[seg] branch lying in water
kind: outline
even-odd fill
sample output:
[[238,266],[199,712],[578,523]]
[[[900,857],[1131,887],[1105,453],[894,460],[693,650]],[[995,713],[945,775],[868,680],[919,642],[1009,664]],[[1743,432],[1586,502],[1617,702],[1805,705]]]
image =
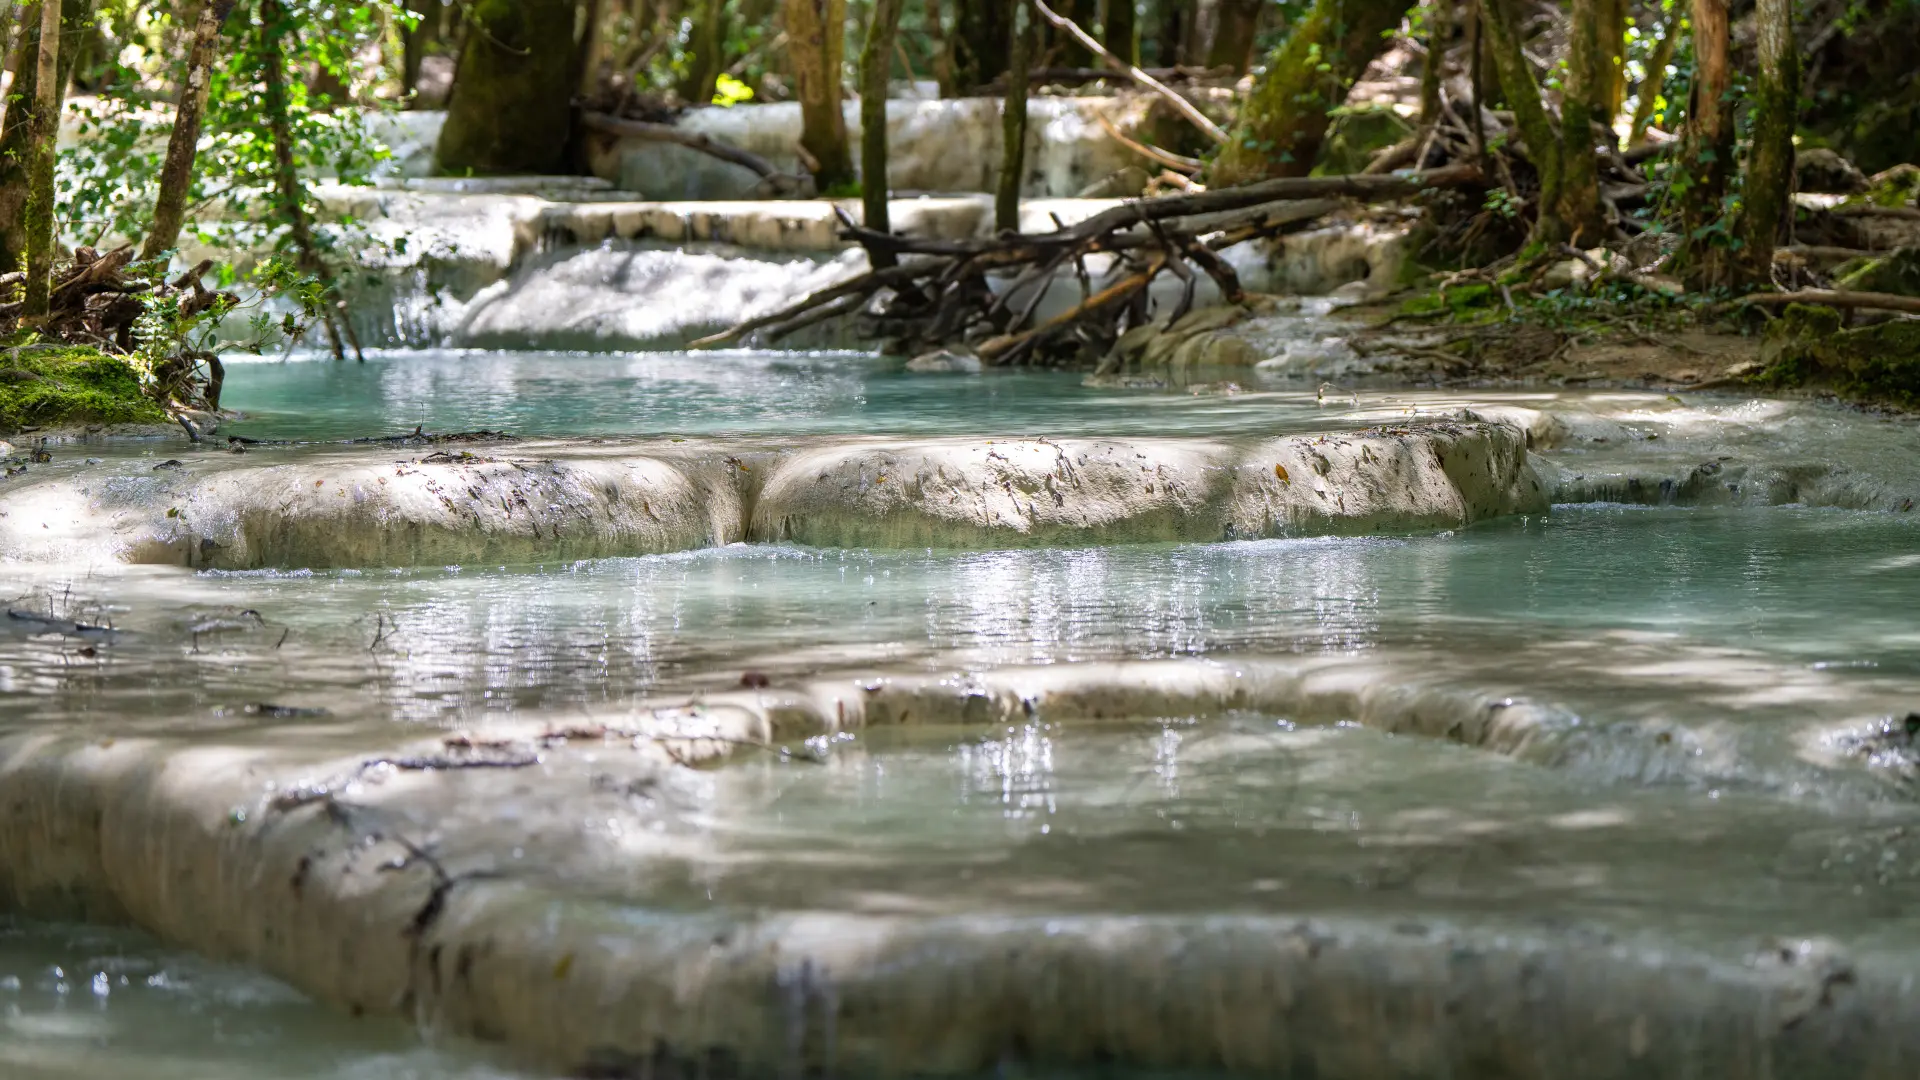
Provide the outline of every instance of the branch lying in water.
[[[814,293],[798,303],[692,343],[696,348],[728,344],[758,332],[771,341],[827,319],[883,305],[874,313],[908,347],[974,340],[986,363],[1013,364],[1049,343],[1069,338],[1098,344],[1112,341],[1123,322],[1136,327],[1147,321],[1147,288],[1163,270],[1182,278],[1182,296],[1171,317],[1177,319],[1190,308],[1199,275],[1211,279],[1230,302],[1242,294],[1236,274],[1216,252],[1321,218],[1343,206],[1342,197],[1368,200],[1404,197],[1437,188],[1474,186],[1482,174],[1472,165],[1452,166],[1407,174],[1282,178],[1236,188],[1133,201],[1046,233],[1011,233],[961,240],[914,238],[864,228],[842,214],[842,237],[902,261]],[[1073,310],[1029,330],[1030,321],[1055,274],[1071,264],[1083,294]],[[1085,267],[1088,255],[1113,256],[1118,264],[1097,292]]]

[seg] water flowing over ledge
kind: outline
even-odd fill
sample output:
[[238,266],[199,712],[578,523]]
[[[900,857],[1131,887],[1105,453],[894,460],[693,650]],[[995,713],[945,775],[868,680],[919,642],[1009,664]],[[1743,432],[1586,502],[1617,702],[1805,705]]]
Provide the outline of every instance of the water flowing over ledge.
[[[1395,686],[1392,665],[1247,661],[1041,668],[931,677],[885,673],[661,701],[628,711],[482,722],[426,739],[291,719],[266,733],[106,739],[39,733],[0,738],[0,777],[12,809],[0,829],[0,897],[16,910],[136,924],[212,955],[252,962],[326,1001],[505,1042],[559,1068],[711,1067],[733,1076],[796,1068],[847,1075],[978,1075],[1015,1052],[1022,1062],[1354,1076],[1477,1068],[1497,1049],[1518,1076],[1663,1075],[1652,1064],[1704,1055],[1870,1077],[1909,1076],[1920,1051],[1912,1032],[1914,951],[1875,912],[1912,874],[1879,858],[1850,877],[1813,870],[1859,850],[1915,855],[1903,818],[1852,810],[1844,822],[1805,805],[1732,795],[1705,804],[1643,789],[1596,793],[1553,770],[1516,771],[1495,754],[1416,754],[1413,741],[1323,724],[1342,716],[1528,755],[1555,738],[1553,709]],[[1355,808],[1341,829],[1297,809],[1289,791],[1304,783]],[[949,783],[954,766],[978,799],[928,819],[923,785]],[[1527,913],[1528,896],[1573,900],[1584,914],[1578,935]],[[1649,901],[1712,918],[1672,914],[1654,931],[1639,915]],[[1796,930],[1817,906],[1825,938]],[[977,752],[945,753],[956,734]]]

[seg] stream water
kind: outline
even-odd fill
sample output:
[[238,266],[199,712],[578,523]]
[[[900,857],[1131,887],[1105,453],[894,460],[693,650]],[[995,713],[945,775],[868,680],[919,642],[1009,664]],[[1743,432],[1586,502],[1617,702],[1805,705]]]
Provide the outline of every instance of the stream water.
[[[874,730],[833,746],[828,770],[757,758],[700,777],[651,812],[707,849],[640,892],[662,907],[923,912],[968,905],[1043,912],[1117,903],[1130,910],[1370,910],[1713,940],[1765,931],[1836,934],[1903,954],[1919,947],[1920,849],[1860,831],[1920,829],[1904,747],[1871,737],[1920,706],[1920,520],[1909,514],[1799,506],[1631,506],[1599,503],[1433,535],[977,552],[830,550],[758,545],[582,562],[373,570],[206,572],[150,567],[0,565],[11,607],[113,628],[85,642],[20,620],[0,627],[0,728],[266,735],[297,714],[299,739],[405,723],[453,726],[486,713],[571,714],[627,706],[646,697],[875,666],[942,671],[1124,659],[1276,656],[1377,664],[1405,687],[1470,691],[1541,703],[1581,733],[1550,759],[1521,761],[1437,740],[1295,724],[1288,716],[1142,717],[1109,726]],[[1258,435],[1348,427],[1471,406],[1576,404],[1634,424],[1650,410],[1731,416],[1768,406],[1542,393],[1329,395],[1250,383],[1232,393],[1090,390],[1068,375],[919,376],[852,354],[385,353],[362,365],[299,361],[232,364],[224,403],[249,415],[227,430],[257,439],[322,440],[409,431],[499,430],[552,436],[857,434]],[[485,1077],[508,1066],[464,1046],[427,1049],[397,1021],[346,1018],[269,980],[174,953],[134,933],[55,924],[0,922],[0,1071],[9,1076],[158,1076]],[[1846,427],[1838,442],[1868,454],[1912,443],[1911,432],[1818,412],[1794,414],[1795,431]],[[143,469],[150,445],[100,446],[70,468]]]

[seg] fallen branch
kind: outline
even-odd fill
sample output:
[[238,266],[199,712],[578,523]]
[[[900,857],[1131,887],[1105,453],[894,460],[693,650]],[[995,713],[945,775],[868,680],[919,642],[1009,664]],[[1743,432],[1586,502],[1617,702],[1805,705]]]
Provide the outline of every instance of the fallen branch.
[[1874,292],[1814,289],[1803,289],[1781,293],[1755,293],[1741,298],[1727,306],[1751,305],[1772,307],[1798,303],[1807,303],[1847,309],[1871,309],[1920,314],[1920,297]]
[[627,136],[684,146],[747,169],[764,178],[787,176],[762,157],[704,134],[682,130],[672,125],[622,118],[595,112],[582,112],[580,119],[584,127],[607,134]]
[[[1281,178],[1236,188],[1129,201],[1079,222],[1042,233],[1009,233],[959,240],[912,237],[868,229],[843,213],[841,236],[898,261],[817,292],[796,303],[692,343],[695,348],[729,344],[759,331],[776,338],[829,319],[863,311],[880,321],[901,348],[982,340],[982,359],[1001,364],[1023,361],[1041,347],[1069,341],[1074,350],[1092,349],[1151,316],[1145,289],[1162,270],[1182,278],[1179,311],[1191,306],[1202,274],[1231,302],[1244,294],[1236,273],[1216,252],[1318,219],[1342,206],[1341,196],[1375,199],[1412,195],[1435,188],[1478,184],[1482,173],[1469,164],[1421,172],[1381,175]],[[1026,329],[1057,275],[1070,265],[1081,284],[1082,303],[1038,328]],[[1095,291],[1085,264],[1092,255],[1114,256],[1121,264],[1110,284]]]
[[1797,256],[1807,259],[1841,262],[1857,258],[1864,258],[1887,254],[1863,249],[1821,245],[1791,244],[1776,249],[1775,255],[1776,260],[1786,257]]
[[1094,112],[1095,120],[1113,139],[1147,159],[1184,173],[1190,176],[1199,173],[1204,164],[1198,159],[1177,154],[1133,140],[1119,131],[1102,113]]
[[1884,206],[1868,203],[1844,204],[1832,207],[1828,212],[1841,217],[1887,217],[1908,220],[1920,220],[1920,209],[1897,206]]
[[1183,116],[1215,142],[1223,144],[1228,141],[1228,134],[1185,98],[1143,70],[1117,57],[1072,20],[1056,13],[1041,0],[1031,0],[1034,9],[1045,19],[1074,38],[1081,46],[1121,73],[1165,99]]

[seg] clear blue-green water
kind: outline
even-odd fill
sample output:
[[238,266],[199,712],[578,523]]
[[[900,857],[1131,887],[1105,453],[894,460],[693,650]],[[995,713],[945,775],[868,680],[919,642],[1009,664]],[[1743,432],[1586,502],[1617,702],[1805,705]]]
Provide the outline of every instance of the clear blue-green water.
[[[1704,938],[1763,925],[1902,942],[1912,875],[1856,880],[1829,866],[1863,824],[1908,823],[1913,792],[1893,769],[1830,785],[1822,731],[1866,731],[1920,709],[1920,524],[1915,515],[1797,507],[1687,509],[1586,505],[1434,535],[978,552],[825,550],[759,545],[577,563],[249,573],[0,564],[0,589],[11,609],[112,627],[111,633],[64,637],[28,620],[0,620],[0,729],[288,738],[462,722],[497,713],[576,717],[666,694],[879,669],[947,671],[1139,658],[1309,657],[1374,662],[1397,685],[1508,695],[1550,706],[1595,735],[1579,758],[1541,766],[1445,743],[1350,729],[1294,730],[1285,716],[1148,717],[1123,730],[874,731],[833,750],[833,768],[807,771],[768,757],[691,778],[684,807],[663,798],[662,823],[705,844],[667,898],[679,906],[814,903],[837,910],[924,910],[960,902],[1038,910],[1122,896],[1145,910],[1263,910],[1293,902],[1407,913],[1478,912],[1552,927],[1594,920]],[[504,430],[523,435],[730,434],[1236,435],[1315,430],[1528,395],[1371,394],[1361,398],[1244,386],[1237,393],[1092,389],[1059,372],[924,376],[867,356],[746,353],[601,355],[424,351],[345,364],[308,360],[231,364],[224,403],[248,414],[227,431],[259,439],[327,440],[410,431]],[[262,977],[181,955],[131,932],[0,922],[0,1076],[486,1077],[507,1066],[466,1046],[427,1046],[402,1022],[344,1017]],[[1900,430],[1825,413],[1795,429],[1801,443],[1900,449]],[[1644,749],[1679,742],[1702,748],[1684,768],[1649,770]],[[263,704],[305,710],[290,724]]]
[[[1717,697],[1727,664],[1753,667],[1754,686],[1828,685],[1829,700],[1752,701],[1749,709],[1850,716],[1885,706],[1890,687],[1920,684],[1920,523],[1910,516],[1830,510],[1659,509],[1593,505],[1427,537],[1316,539],[999,552],[844,551],[744,545],[667,555],[538,566],[351,571],[136,572],[101,596],[91,619],[112,622],[122,636],[76,673],[71,641],[0,635],[0,690],[13,698],[9,721],[172,722],[267,699],[326,703],[339,712],[449,720],[474,712],[626,701],[756,669],[793,672],[860,664],[995,664],[1251,653],[1350,655],[1386,651],[1429,669],[1559,700],[1597,716],[1660,708],[1691,719],[1730,713]],[[258,611],[260,624],[221,622],[218,612]],[[38,604],[70,603],[41,583]]]
[[0,1075],[10,1080],[367,1080],[504,1080],[514,1074],[475,1047],[427,1047],[411,1026],[391,1018],[354,1018],[318,1006],[276,980],[169,948],[138,932],[80,925],[23,921],[0,916]]
[[[740,434],[918,434],[1059,435],[1227,434],[1338,425],[1352,398],[1319,399],[1314,391],[1261,390],[1250,372],[1243,392],[1085,388],[1079,373],[1023,369],[978,375],[909,373],[900,360],[853,353],[804,354],[739,352],[597,354],[429,350],[416,353],[373,353],[364,364],[303,357],[230,362],[221,404],[246,416],[221,430],[253,438],[337,440],[425,428],[432,432],[495,430],[521,435]],[[1370,394],[1369,400],[1390,412],[1399,407],[1396,395]],[[1429,408],[1450,399],[1430,394],[1420,397]]]

